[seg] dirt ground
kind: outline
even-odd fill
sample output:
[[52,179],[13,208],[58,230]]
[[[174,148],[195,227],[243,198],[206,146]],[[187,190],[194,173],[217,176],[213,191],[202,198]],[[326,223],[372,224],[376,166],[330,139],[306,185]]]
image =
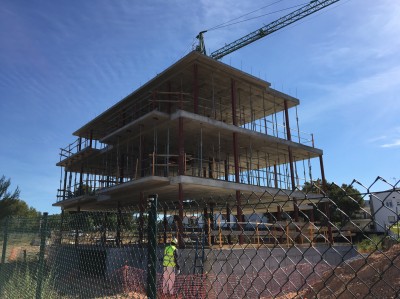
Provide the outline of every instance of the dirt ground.
[[340,298],[344,299],[351,298],[400,298],[400,243],[391,247],[388,251],[375,253],[363,258],[351,261],[346,264],[335,269],[325,272],[321,280],[306,288],[297,294],[293,293],[278,297],[281,299],[318,298]]

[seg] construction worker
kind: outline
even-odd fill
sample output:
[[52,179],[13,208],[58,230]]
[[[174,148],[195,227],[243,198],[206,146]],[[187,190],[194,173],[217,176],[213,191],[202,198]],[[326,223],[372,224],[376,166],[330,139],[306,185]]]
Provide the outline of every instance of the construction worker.
[[173,295],[173,290],[175,279],[175,268],[179,275],[180,269],[178,261],[177,238],[172,238],[170,244],[166,246],[164,250],[163,265],[164,270],[163,275],[163,294],[169,294]]

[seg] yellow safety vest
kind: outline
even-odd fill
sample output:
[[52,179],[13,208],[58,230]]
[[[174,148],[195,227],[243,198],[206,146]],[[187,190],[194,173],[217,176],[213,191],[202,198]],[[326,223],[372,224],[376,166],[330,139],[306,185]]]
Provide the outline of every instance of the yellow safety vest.
[[175,252],[177,248],[173,245],[170,245],[166,247],[164,251],[163,266],[166,267],[176,267],[175,259],[174,256],[174,252]]

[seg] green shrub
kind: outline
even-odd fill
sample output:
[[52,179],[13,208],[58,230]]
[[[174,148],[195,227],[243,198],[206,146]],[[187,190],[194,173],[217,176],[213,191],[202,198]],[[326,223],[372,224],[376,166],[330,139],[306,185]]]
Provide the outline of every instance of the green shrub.
[[372,252],[378,250],[382,250],[382,237],[381,237],[377,235],[371,235],[370,237],[363,240],[357,244],[357,249],[362,252]]

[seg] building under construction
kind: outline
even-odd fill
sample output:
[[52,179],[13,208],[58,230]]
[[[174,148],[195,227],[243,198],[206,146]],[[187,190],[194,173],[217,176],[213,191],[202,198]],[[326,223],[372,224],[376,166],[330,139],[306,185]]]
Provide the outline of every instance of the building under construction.
[[[91,269],[89,273],[102,272],[112,278],[119,272],[127,289],[137,291],[135,283],[145,284],[143,277],[147,270],[147,296],[154,298],[160,286],[162,268],[159,261],[163,254],[161,244],[176,236],[179,243],[182,275],[174,286],[176,293],[188,298],[249,298],[274,297],[279,293],[298,288],[292,274],[297,273],[301,279],[314,279],[313,272],[320,273],[356,255],[351,241],[352,231],[345,232],[331,222],[330,200],[326,195],[322,150],[315,147],[313,135],[301,132],[297,112],[298,99],[273,89],[268,82],[216,60],[332,4],[339,0],[312,1],[291,13],[241,38],[206,56],[203,35],[206,31],[199,32],[197,48],[116,104],[73,133],[78,140],[61,150],[58,166],[63,167],[56,205],[62,208],[61,243],[76,245],[63,247],[68,258],[68,266],[65,272],[71,272],[82,264],[101,265],[97,270]],[[67,227],[72,237],[63,243],[65,230],[63,226],[64,212],[70,212],[73,216]],[[81,213],[85,211],[99,212],[101,220],[82,221]],[[90,237],[85,239],[78,222],[85,224]],[[337,239],[345,240],[344,246],[333,245]],[[108,218],[114,217],[114,225]]]
[[[296,192],[306,181],[311,182],[315,176],[311,170],[312,160],[316,158],[320,166],[316,175],[324,180],[322,150],[315,147],[313,135],[300,132],[296,106],[299,100],[270,87],[270,83],[201,54],[193,51],[116,104],[73,133],[78,140],[61,150],[59,166],[63,168],[57,203],[64,211],[96,211],[136,204],[144,210],[144,202],[148,194],[158,194],[160,202],[178,202],[177,211],[167,211],[178,216],[178,230],[183,233],[182,220],[185,214],[184,204],[200,197],[231,196],[231,205],[226,208],[225,218],[229,222],[232,217],[239,222],[243,221],[246,208],[241,199],[244,194],[262,194],[261,202],[268,203],[268,208],[251,208],[252,212],[273,213],[279,221],[282,211],[293,213],[294,220],[298,221],[299,209],[312,212],[311,202],[296,203]],[[272,202],[270,194],[278,194],[280,190],[286,190],[281,204],[275,195]]]

